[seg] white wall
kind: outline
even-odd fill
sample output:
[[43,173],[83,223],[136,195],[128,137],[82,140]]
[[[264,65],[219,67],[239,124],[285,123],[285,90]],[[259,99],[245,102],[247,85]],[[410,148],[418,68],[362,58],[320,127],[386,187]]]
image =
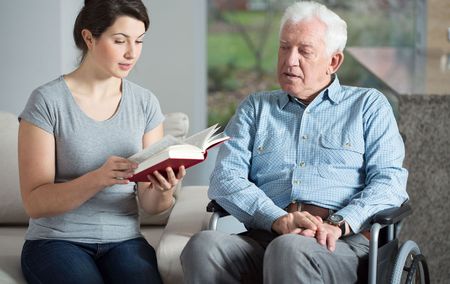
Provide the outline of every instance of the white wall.
[[28,0],[17,0],[13,1],[1,1],[0,8],[0,34],[2,41],[0,48],[0,60],[1,64],[0,73],[0,110],[7,111],[17,114],[22,110],[31,91],[39,85],[56,77],[60,72],[61,43],[60,23],[57,17],[60,13],[58,0],[35,1]]
[[[207,7],[206,0],[173,0],[169,1],[153,0],[143,0],[148,7],[151,24],[145,39],[144,50],[140,61],[131,74],[129,79],[153,91],[159,99],[164,112],[183,111],[189,115],[191,123],[191,132],[205,128],[207,123],[206,76],[206,65]],[[0,34],[2,41],[0,48],[0,110],[20,114],[32,90],[64,73],[70,72],[76,65],[78,53],[72,38],[72,29],[75,18],[84,0],[15,0],[11,1],[0,1]],[[186,184],[206,184],[213,161],[209,159],[208,163],[193,169],[185,180]]]
[[145,37],[143,50],[140,60],[129,78],[133,81],[153,91],[158,97],[165,112],[183,111],[188,114],[192,124],[191,130],[195,132],[201,130],[206,127],[207,120],[206,115],[207,104],[206,93],[207,84],[206,65],[206,47],[207,25],[206,12],[207,14],[206,0],[176,1],[144,0],[147,6],[150,17],[150,27]]
[[[75,43],[73,39],[73,28],[76,17],[78,13],[82,7],[84,2],[83,0],[72,0],[68,1],[64,0],[60,0],[58,1],[60,13],[57,19],[59,21],[60,45],[60,56],[59,61],[60,69],[60,73],[68,73],[77,67],[79,62],[80,53],[76,47]],[[45,0],[44,2],[49,0]]]

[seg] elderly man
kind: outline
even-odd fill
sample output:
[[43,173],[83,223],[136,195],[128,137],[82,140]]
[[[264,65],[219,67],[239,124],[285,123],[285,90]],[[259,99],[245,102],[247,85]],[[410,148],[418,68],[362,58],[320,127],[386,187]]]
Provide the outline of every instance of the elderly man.
[[222,146],[211,180],[209,195],[245,225],[249,231],[238,235],[209,231],[200,232],[191,239],[182,253],[181,259],[187,283],[357,283],[359,265],[368,253],[368,221],[371,216],[383,209],[400,206],[408,197],[406,191],[407,171],[403,168],[404,146],[391,108],[385,97],[378,90],[340,85],[336,73],[344,59],[343,51],[347,38],[346,23],[337,15],[322,5],[314,2],[298,2],[287,8],[282,18],[278,56],[278,79],[282,90],[253,94],[242,102],[226,129],[226,133],[233,138]]

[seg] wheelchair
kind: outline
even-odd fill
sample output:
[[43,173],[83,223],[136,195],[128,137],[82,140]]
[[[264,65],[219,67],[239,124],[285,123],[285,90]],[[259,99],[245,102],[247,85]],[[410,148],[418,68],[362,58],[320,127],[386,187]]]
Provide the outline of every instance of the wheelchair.
[[[399,245],[398,234],[401,228],[401,224],[405,217],[411,214],[412,210],[409,203],[405,203],[400,207],[387,209],[380,212],[371,218],[370,243],[369,247],[368,264],[367,281],[359,280],[360,283],[379,284],[389,283],[393,284],[404,283],[430,283],[429,272],[426,259],[415,242],[411,240],[407,240],[403,244]],[[211,200],[207,206],[207,212],[213,213],[209,222],[208,229],[212,230],[216,230],[220,218],[230,215],[227,211],[220,206],[215,200]]]

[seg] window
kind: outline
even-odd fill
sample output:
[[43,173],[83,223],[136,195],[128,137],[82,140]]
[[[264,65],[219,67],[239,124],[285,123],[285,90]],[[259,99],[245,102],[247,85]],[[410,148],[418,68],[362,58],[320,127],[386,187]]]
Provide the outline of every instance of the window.
[[[208,124],[220,123],[224,127],[234,113],[236,106],[248,95],[254,92],[279,88],[276,76],[279,24],[281,16],[284,10],[293,1],[257,0],[209,0],[208,29]],[[319,2],[323,3],[340,15],[348,23],[348,37],[347,46],[414,46],[414,1],[404,0],[329,0]],[[341,83],[350,85],[373,86],[370,76],[350,56],[346,56],[344,63],[338,72]]]

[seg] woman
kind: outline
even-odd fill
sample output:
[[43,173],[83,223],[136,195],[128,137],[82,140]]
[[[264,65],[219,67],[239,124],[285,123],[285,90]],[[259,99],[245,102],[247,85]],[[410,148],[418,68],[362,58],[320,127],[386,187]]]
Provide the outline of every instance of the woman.
[[146,212],[153,214],[166,210],[172,205],[174,187],[185,174],[184,166],[178,169],[177,176],[171,168],[167,169],[167,180],[158,171],[148,177],[149,182],[135,184],[128,181],[137,165],[125,158],[163,137],[163,116],[156,98],[152,93],[124,79],[129,73],[140,56],[144,36],[149,24],[146,8],[140,0],[86,0],[75,22],[74,31],[75,44],[82,50],[81,63],[77,69],[34,90],[20,118],[19,139],[19,165],[21,190],[24,207],[31,218],[22,253],[22,271],[28,283],[160,283],[155,252],[139,232],[138,203]]

